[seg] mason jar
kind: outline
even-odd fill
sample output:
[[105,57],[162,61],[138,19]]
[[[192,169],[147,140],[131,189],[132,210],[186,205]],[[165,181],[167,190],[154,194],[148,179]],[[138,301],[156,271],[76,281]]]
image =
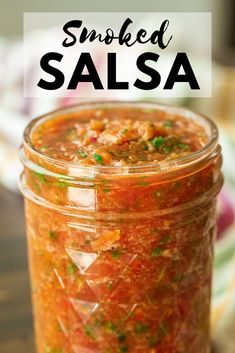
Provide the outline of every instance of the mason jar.
[[[20,187],[25,199],[25,211],[37,349],[38,353],[210,353],[210,311],[213,244],[216,228],[216,197],[222,186],[221,161],[221,150],[218,144],[218,133],[214,121],[185,109],[146,102],[106,102],[83,103],[47,114],[30,122],[25,131],[20,156],[24,166]],[[54,118],[68,119],[83,111],[108,109],[111,113],[123,108],[155,111],[154,118],[163,114],[170,117],[182,117],[198,123],[208,135],[208,142],[202,149],[179,158],[158,163],[126,166],[80,165],[50,157],[34,147],[32,135],[47,120],[53,125]]]

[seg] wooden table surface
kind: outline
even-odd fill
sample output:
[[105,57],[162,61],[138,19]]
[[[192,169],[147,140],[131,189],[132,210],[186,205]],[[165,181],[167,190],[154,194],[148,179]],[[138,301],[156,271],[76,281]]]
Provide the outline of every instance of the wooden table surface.
[[23,203],[20,197],[0,187],[0,353],[35,353],[32,322],[30,294],[28,269],[27,266],[27,255],[26,240],[24,226]]

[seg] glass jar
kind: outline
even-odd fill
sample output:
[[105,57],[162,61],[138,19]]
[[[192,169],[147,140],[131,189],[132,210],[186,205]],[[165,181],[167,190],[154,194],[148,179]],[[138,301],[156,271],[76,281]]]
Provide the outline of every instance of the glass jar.
[[[21,180],[21,189],[25,199],[25,210],[36,336],[38,353],[208,353],[210,349],[210,328],[209,324],[213,251],[213,241],[215,233],[215,219],[216,197],[222,185],[221,162],[221,150],[219,145],[217,128],[211,120],[185,109],[144,102],[91,102],[59,110],[32,121],[25,130],[23,145],[20,154],[24,169]],[[201,150],[175,160],[149,165],[122,167],[94,166],[77,166],[68,162],[53,159],[34,149],[31,140],[32,133],[43,121],[60,116],[71,116],[82,110],[93,109],[104,109],[122,107],[153,109],[158,112],[193,119],[205,129],[209,137],[208,143]]]

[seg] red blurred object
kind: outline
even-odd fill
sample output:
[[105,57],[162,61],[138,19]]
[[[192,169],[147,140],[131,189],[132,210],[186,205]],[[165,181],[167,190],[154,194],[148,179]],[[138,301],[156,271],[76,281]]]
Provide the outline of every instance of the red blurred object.
[[218,239],[222,238],[226,230],[232,225],[235,220],[235,213],[234,206],[232,202],[230,197],[229,197],[227,192],[223,190],[220,194],[219,197],[218,220],[217,218],[217,239]]

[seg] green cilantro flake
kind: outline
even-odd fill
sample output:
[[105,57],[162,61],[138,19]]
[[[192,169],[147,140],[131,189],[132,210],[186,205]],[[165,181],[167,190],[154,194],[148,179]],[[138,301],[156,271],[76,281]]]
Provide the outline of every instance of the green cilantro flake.
[[163,127],[166,128],[172,128],[174,126],[174,122],[170,120],[166,120],[165,122],[164,120]]
[[103,159],[99,154],[95,153],[94,152],[93,156],[97,163],[102,164],[103,164]]
[[157,338],[153,336],[153,338],[152,336],[149,340],[149,345],[150,347],[154,347],[157,343],[158,342],[158,338]]
[[51,240],[53,240],[57,239],[57,233],[54,231],[50,230],[49,232],[49,236]]
[[45,152],[48,148],[48,146],[47,145],[43,145],[39,148],[41,152]]
[[163,237],[160,242],[160,244],[164,244],[168,243],[172,241],[172,237],[168,235],[168,236]]
[[112,257],[116,260],[120,259],[121,255],[121,249],[116,249],[112,251]]
[[141,323],[137,323],[134,328],[135,333],[137,334],[141,334],[146,333],[149,329],[148,325]]
[[35,177],[41,182],[39,183],[45,184],[46,182],[45,175],[41,173],[37,172],[33,172]]
[[72,263],[68,265],[67,270],[68,275],[73,275],[77,272],[77,268],[75,264],[73,263]]
[[171,153],[173,149],[173,147],[169,146],[163,146],[162,151],[167,154]]
[[78,151],[78,152],[81,157],[85,159],[86,158],[88,157],[88,154],[81,150]]
[[188,150],[189,149],[189,145],[188,144],[180,143],[176,146],[179,148],[183,150]]
[[102,324],[102,320],[100,318],[96,318],[95,321],[95,326],[98,327],[102,327],[103,325]]
[[89,337],[94,340],[95,340],[95,337],[93,331],[92,326],[87,324],[87,325],[84,326],[84,333]]
[[161,255],[163,250],[161,249],[163,248],[157,247],[152,251],[151,256],[155,257],[158,256],[160,256]]
[[39,185],[35,182],[33,182],[34,190],[35,188],[36,193],[40,194],[41,193],[41,189]]
[[154,147],[159,149],[162,145],[164,141],[164,137],[160,136],[156,137],[155,136],[151,142]]
[[145,182],[143,181],[142,183],[142,181],[137,184],[140,186],[148,186],[149,184],[149,182]]
[[67,181],[61,179],[61,181],[60,179],[57,183],[56,181],[56,186],[62,188],[68,187],[69,185]]
[[185,277],[185,275],[180,273],[178,274],[177,274],[173,277],[172,281],[175,283],[178,283],[182,281]]
[[126,335],[123,333],[119,333],[119,335],[117,337],[118,341],[121,342],[125,341],[126,339]]
[[105,326],[105,329],[108,331],[112,331],[110,332],[116,331],[117,327],[116,326],[112,321],[108,321]]

